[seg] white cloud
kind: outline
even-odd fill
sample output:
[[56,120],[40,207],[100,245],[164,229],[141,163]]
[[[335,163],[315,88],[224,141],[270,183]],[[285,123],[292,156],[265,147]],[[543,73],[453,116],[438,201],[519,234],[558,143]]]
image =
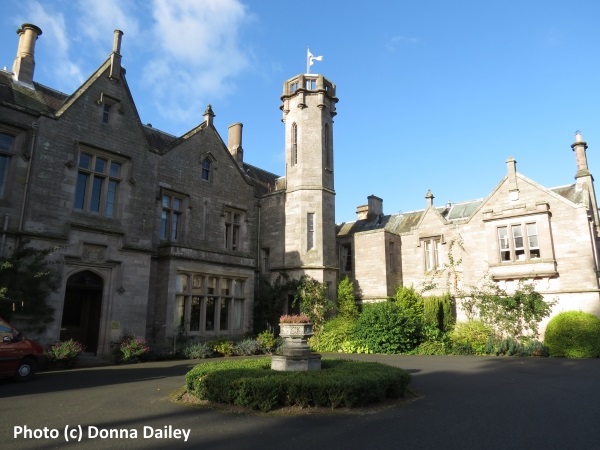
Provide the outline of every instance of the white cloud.
[[106,0],[98,1],[80,0],[78,6],[81,15],[77,18],[78,25],[83,35],[105,47],[107,42],[111,43],[112,32],[116,29],[126,31],[128,35],[137,36],[139,33],[139,25],[138,20],[134,17],[139,13],[139,9],[143,8],[144,2],[133,2],[118,0]]
[[417,38],[398,35],[393,37],[386,43],[386,47],[389,51],[393,52],[397,51],[399,47],[407,44],[412,45],[419,43],[421,41]]
[[38,41],[48,55],[52,55],[52,64],[44,66],[43,70],[48,71],[56,81],[53,86],[58,89],[69,90],[73,88],[73,81],[79,83],[83,81],[84,77],[78,64],[71,59],[70,52],[69,37],[67,33],[68,28],[65,24],[65,19],[63,13],[55,13],[49,9],[45,9],[40,2],[34,1],[27,4],[26,15],[27,19],[23,22],[33,23],[40,27],[43,33],[43,38]]
[[249,59],[239,40],[240,28],[253,18],[246,7],[237,0],[181,0],[177,2],[171,2],[167,0],[155,0],[152,4],[154,22],[151,37],[156,47],[156,52],[143,69],[144,75],[144,82],[153,92],[153,96],[157,107],[165,117],[174,118],[190,124],[190,128],[201,121],[206,104],[233,92],[235,88],[233,79],[249,67]]

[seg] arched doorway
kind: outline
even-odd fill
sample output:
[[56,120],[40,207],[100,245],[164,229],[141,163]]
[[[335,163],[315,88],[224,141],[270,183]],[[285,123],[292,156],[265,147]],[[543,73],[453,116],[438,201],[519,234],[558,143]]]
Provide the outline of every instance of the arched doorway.
[[103,281],[101,277],[90,271],[83,271],[70,276],[67,281],[62,316],[60,339],[63,341],[71,338],[80,342],[86,346],[86,352],[97,352],[103,289]]

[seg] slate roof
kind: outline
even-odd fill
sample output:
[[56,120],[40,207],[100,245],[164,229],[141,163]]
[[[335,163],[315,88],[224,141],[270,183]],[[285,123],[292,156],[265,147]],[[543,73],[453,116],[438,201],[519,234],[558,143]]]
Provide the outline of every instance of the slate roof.
[[345,222],[337,225],[337,237],[350,236],[360,232],[383,231],[388,231],[398,234],[411,231],[418,223],[425,210],[406,213],[386,215],[372,219],[366,219],[349,222]]
[[20,83],[14,81],[10,72],[0,70],[0,104],[12,107],[32,113],[51,115],[61,106],[68,97],[68,95],[52,89],[38,83],[34,82],[35,90],[27,87]]
[[582,190],[577,191],[576,184],[567,185],[551,188],[549,190],[575,203],[584,203],[583,194]]
[[243,163],[243,170],[245,174],[250,180],[254,182],[258,194],[263,195],[268,193],[274,191],[276,186],[277,180],[280,176],[256,167],[247,163]]
[[450,221],[466,219],[472,216],[479,208],[483,204],[484,200],[482,199],[468,201],[455,203],[450,205],[450,207],[443,215],[446,219]]

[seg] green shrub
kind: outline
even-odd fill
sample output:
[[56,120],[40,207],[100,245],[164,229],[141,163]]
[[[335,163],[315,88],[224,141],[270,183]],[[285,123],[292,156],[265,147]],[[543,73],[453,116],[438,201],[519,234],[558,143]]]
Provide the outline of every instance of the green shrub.
[[207,342],[187,342],[183,348],[182,352],[185,358],[190,359],[199,359],[208,358],[212,356],[214,352],[212,344]]
[[213,343],[213,348],[214,352],[219,354],[223,356],[233,356],[235,353],[234,348],[234,344],[232,341],[226,340],[223,340]]
[[414,321],[415,323],[422,324],[424,317],[424,300],[422,296],[417,293],[413,287],[407,287],[403,286],[396,289],[394,301],[402,310],[404,315]]
[[252,359],[212,362],[198,365],[186,374],[186,390],[201,399],[213,402],[233,404],[265,411],[284,406],[295,406],[354,407],[361,406],[391,398],[397,398],[403,396],[411,378],[409,373],[401,369],[373,362],[334,360],[323,359],[321,371],[295,372],[275,371],[270,369],[271,358],[257,358]]
[[442,296],[431,296],[423,298],[424,304],[424,326],[434,326],[443,332],[450,332],[454,326],[455,320],[455,302],[454,297],[448,293]]
[[260,347],[261,352],[269,354],[274,352],[277,345],[277,339],[273,333],[269,331],[262,331],[257,337],[257,341]]
[[357,320],[351,339],[357,341],[360,345],[366,347],[372,352],[390,354],[411,351],[419,342],[422,315],[420,319],[412,308],[403,308],[396,302],[388,302],[377,303],[364,305],[363,310]]
[[174,349],[172,344],[164,343],[149,343],[148,346],[149,348],[148,352],[144,353],[141,358],[144,361],[156,361],[171,360],[179,358],[182,354],[179,346],[175,349]]
[[577,358],[595,358],[600,357],[600,319],[594,315],[589,313],[578,311],[562,312],[552,318],[546,327],[545,336],[545,343],[548,347],[550,356]]
[[516,339],[512,337],[498,338],[493,336],[487,341],[485,353],[490,354],[512,356],[525,356],[525,349],[521,342]]
[[364,344],[359,341],[351,339],[342,343],[341,348],[342,353],[362,353],[369,354],[374,352],[368,348],[368,346]]
[[325,323],[321,331],[319,332],[309,340],[311,347],[314,351],[321,352],[337,352],[341,350],[342,344],[351,338],[354,326],[354,321],[350,318],[342,316],[338,316],[333,319]]
[[412,354],[427,355],[445,355],[451,353],[452,343],[447,333],[443,333],[437,326],[429,324],[431,325],[425,325],[422,331],[422,337],[423,341],[413,350],[411,352]]
[[358,318],[359,312],[356,302],[354,292],[354,287],[350,279],[346,275],[339,281],[337,292],[337,300],[338,316],[340,316],[352,320]]
[[261,350],[261,346],[257,340],[255,339],[248,338],[234,344],[234,354],[238,356],[248,356],[258,354]]
[[488,342],[494,333],[492,328],[481,321],[472,320],[470,321],[457,323],[454,329],[450,334],[450,338],[453,346],[453,353],[460,354],[471,354],[482,355],[486,354],[486,350]]

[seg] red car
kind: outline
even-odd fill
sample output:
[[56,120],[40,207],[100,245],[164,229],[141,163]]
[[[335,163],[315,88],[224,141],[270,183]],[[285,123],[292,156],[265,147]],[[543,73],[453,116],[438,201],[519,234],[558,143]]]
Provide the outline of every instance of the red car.
[[9,324],[8,322],[0,317],[0,377],[12,377],[18,381],[23,381],[31,379],[35,373],[43,355],[43,348],[38,344],[26,338]]

